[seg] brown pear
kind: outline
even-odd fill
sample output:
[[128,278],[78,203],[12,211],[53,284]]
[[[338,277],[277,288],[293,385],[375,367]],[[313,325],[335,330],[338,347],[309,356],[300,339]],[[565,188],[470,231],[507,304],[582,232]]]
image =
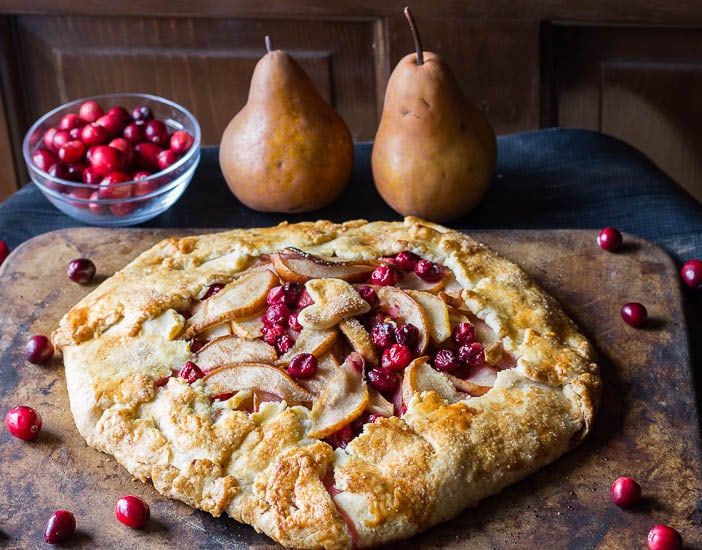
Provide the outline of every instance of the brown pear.
[[449,221],[467,213],[481,201],[491,184],[496,162],[496,138],[492,127],[484,115],[474,107],[463,93],[449,65],[437,54],[423,51],[414,21],[406,7],[405,11],[415,38],[416,52],[405,56],[392,72],[387,85],[382,116],[372,150],[372,170],[377,190],[385,201],[396,211],[404,216],[413,215],[437,222]]
[[349,181],[353,163],[354,147],[350,132],[342,118],[320,95],[303,69],[289,54],[281,50],[272,50],[267,36],[267,54],[258,61],[252,76],[247,103],[230,122],[223,133],[220,145],[219,162],[224,177],[233,194],[245,205],[257,211],[293,213],[316,210],[333,202],[342,192]]

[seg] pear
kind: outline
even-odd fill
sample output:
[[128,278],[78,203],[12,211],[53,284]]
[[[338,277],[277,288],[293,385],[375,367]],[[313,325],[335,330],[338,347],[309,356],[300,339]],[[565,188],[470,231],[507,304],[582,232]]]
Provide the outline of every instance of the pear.
[[257,211],[293,213],[316,210],[331,203],[342,193],[350,178],[353,163],[354,147],[352,137],[343,119],[320,95],[303,69],[289,54],[281,50],[272,50],[270,40],[266,37],[267,52],[258,62],[253,73],[247,102],[228,124],[221,138],[219,157],[220,166],[225,179],[232,192],[243,204]]
[[461,90],[449,65],[438,54],[423,51],[417,29],[409,9],[404,9],[414,36],[416,51],[401,59],[388,80],[381,119],[372,150],[372,171],[376,187],[381,196],[395,211],[404,216],[412,215],[436,222],[450,221],[470,211],[481,201],[491,184],[496,162],[496,138],[492,127],[483,114],[473,106]]

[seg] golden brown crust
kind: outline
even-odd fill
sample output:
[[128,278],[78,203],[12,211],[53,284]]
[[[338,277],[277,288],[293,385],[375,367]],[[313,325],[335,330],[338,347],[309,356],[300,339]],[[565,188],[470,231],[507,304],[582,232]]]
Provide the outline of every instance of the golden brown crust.
[[[413,218],[398,223],[353,221],[342,224],[321,221],[165,240],[145,252],[69,310],[52,336],[54,344],[63,351],[69,395],[77,427],[90,445],[115,456],[137,479],[151,480],[158,491],[216,515],[225,514],[252,525],[288,547],[313,548],[365,547],[400,540],[448,518],[556,459],[588,435],[597,407],[601,382],[592,347],[555,301],[534,284],[524,271],[466,235]],[[201,297],[212,283],[228,283],[261,258],[288,247],[343,260],[374,260],[408,250],[448,268],[461,290],[460,301],[498,336],[500,348],[517,359],[516,366],[499,372],[486,394],[449,403],[433,391],[415,393],[401,415],[365,424],[361,433],[344,448],[333,449],[327,442],[309,436],[314,424],[309,406],[264,402],[255,413],[237,407],[252,394],[243,391],[228,400],[211,400],[201,379],[190,384],[170,374],[196,356],[182,336],[187,321],[179,312]],[[361,310],[363,305],[352,301],[338,310]]]

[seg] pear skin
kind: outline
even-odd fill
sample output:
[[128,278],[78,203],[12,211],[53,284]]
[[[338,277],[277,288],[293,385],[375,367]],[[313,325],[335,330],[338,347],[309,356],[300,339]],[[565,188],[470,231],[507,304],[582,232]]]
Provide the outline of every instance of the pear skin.
[[469,101],[462,92],[449,65],[436,54],[424,51],[422,64],[417,65],[417,53],[408,54],[401,60],[393,71],[388,82],[381,119],[372,150],[372,170],[376,188],[384,200],[396,211],[404,216],[412,215],[436,222],[446,222],[466,214],[481,201],[491,184],[495,168],[497,150],[495,133],[487,119]]
[[243,204],[257,211],[292,213],[316,210],[331,203],[342,193],[350,178],[353,163],[354,147],[350,132],[342,118],[319,94],[306,73],[292,57],[282,50],[270,51],[257,62],[251,81],[247,103],[228,124],[221,138],[219,160],[222,172],[231,191]]

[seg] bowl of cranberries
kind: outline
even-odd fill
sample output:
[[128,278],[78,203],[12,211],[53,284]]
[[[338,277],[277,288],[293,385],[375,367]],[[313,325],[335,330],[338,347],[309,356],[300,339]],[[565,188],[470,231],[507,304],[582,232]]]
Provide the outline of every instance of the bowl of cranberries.
[[102,226],[130,226],[146,221],[165,211],[178,200],[187,187],[199,162],[201,132],[198,122],[190,112],[174,102],[153,95],[133,93],[115,93],[80,99],[65,104],[49,112],[35,122],[26,135],[23,144],[23,153],[31,179],[54,206],[71,217],[87,224]]

